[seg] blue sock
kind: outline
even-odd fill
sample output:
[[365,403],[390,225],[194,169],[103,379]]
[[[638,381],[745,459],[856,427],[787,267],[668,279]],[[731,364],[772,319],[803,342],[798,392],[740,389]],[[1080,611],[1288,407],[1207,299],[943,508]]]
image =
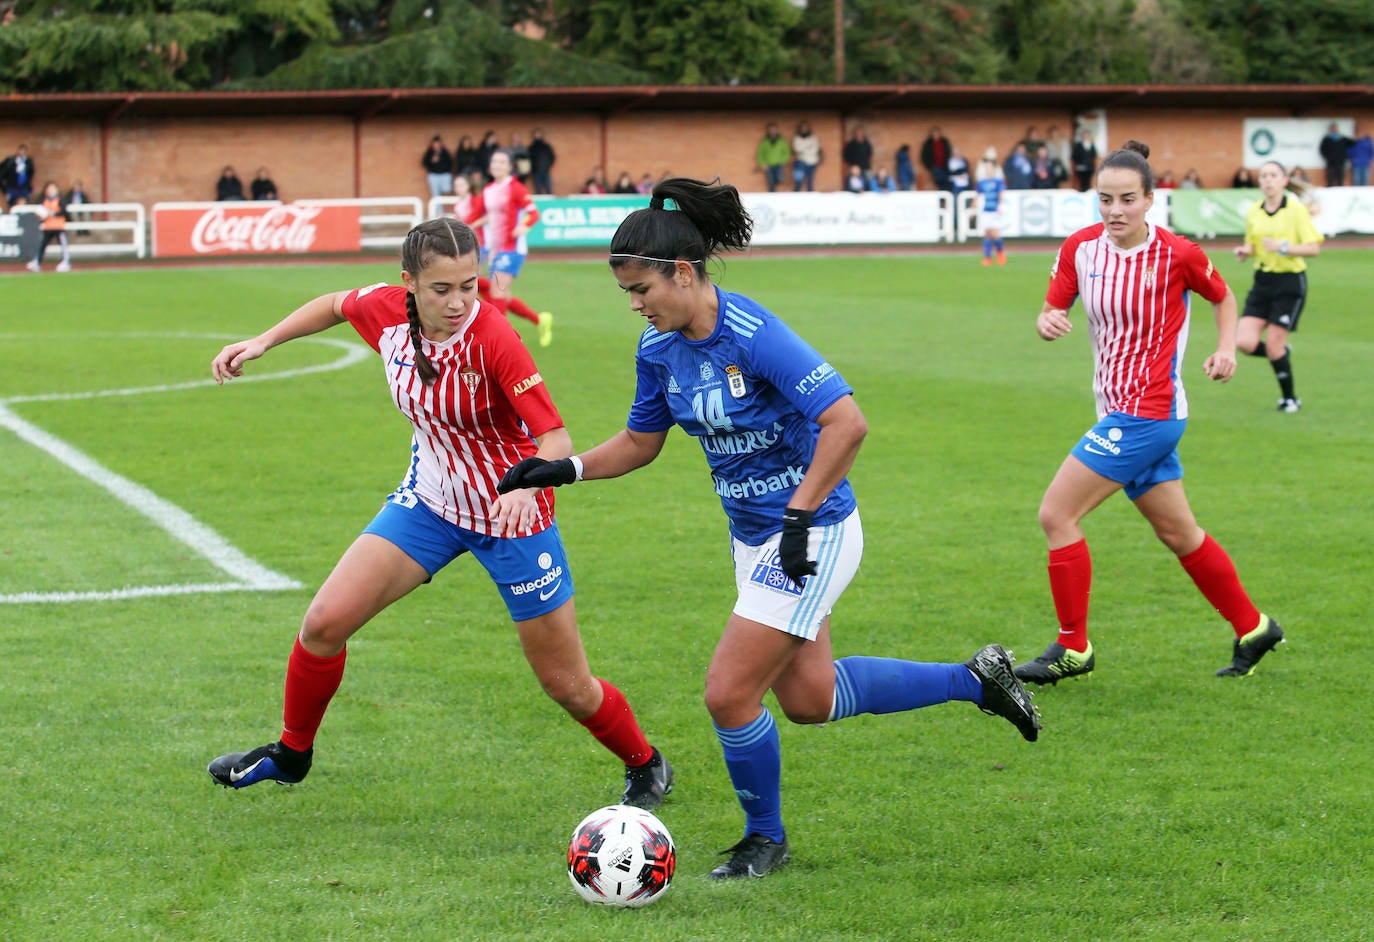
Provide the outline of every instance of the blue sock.
[[907,711],[954,700],[982,703],[982,684],[964,664],[927,663],[875,657],[847,657],[835,662],[836,683],[834,704],[829,719],[833,721],[864,713],[882,714]]
[[996,251],[1000,253],[1004,251],[1004,240],[1000,237],[994,241],[994,246]]
[[983,238],[983,249],[985,257],[991,257],[993,250],[993,241],[988,238]]
[[774,718],[766,708],[757,719],[745,726],[733,729],[714,728],[722,745],[727,769],[739,801],[746,814],[745,835],[759,833],[778,843],[785,839],[785,830],[782,824],[780,786],[781,765],[779,736]]

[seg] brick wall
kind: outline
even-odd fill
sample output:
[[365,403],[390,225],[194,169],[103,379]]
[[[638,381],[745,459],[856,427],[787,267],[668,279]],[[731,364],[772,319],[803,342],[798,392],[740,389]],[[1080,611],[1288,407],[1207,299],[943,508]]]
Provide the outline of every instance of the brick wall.
[[[907,142],[916,154],[931,125],[938,125],[973,163],[991,145],[1003,156],[1030,124],[1044,132],[1052,124],[1071,136],[1074,123],[1071,114],[1003,109],[886,113],[848,117],[821,111],[659,111],[637,108],[604,118],[591,112],[486,114],[385,115],[355,123],[350,116],[154,118],[120,120],[105,134],[96,120],[0,121],[0,153],[9,154],[20,141],[27,142],[43,181],[54,178],[64,190],[79,177],[95,199],[142,202],[213,199],[215,182],[225,164],[234,166],[246,188],[258,167],[266,167],[284,199],[362,196],[428,196],[420,159],[430,137],[438,131],[451,149],[464,133],[478,141],[487,129],[496,130],[503,143],[540,125],[559,155],[553,176],[557,194],[578,192],[594,166],[602,163],[609,181],[626,169],[637,180],[645,172],[656,178],[667,172],[710,179],[717,175],[746,191],[763,188],[752,155],[766,123],[772,119],[789,138],[798,120],[807,118],[822,141],[825,158],[817,182],[818,189],[839,190],[843,173],[839,153],[848,129],[861,122],[875,147],[875,165],[892,169],[896,148]],[[1133,136],[1150,144],[1156,173],[1170,168],[1179,179],[1191,167],[1197,168],[1207,186],[1225,186],[1240,163],[1242,123],[1245,115],[1227,110],[1157,110],[1108,112],[1108,132],[1113,146]],[[1352,112],[1363,127],[1374,123],[1374,111]]]

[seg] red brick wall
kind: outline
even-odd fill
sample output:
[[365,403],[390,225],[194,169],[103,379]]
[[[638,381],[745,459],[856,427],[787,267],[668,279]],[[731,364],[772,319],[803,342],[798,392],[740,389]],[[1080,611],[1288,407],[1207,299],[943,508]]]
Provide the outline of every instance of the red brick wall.
[[[848,129],[862,122],[875,149],[875,165],[892,169],[896,148],[907,142],[916,154],[931,125],[938,125],[972,162],[990,145],[1003,156],[1030,124],[1043,132],[1052,124],[1071,136],[1074,122],[1068,113],[995,110],[895,112],[847,117],[823,111],[659,112],[638,108],[606,118],[590,112],[385,116],[363,120],[355,149],[355,121],[349,116],[184,118],[119,120],[105,134],[96,120],[0,121],[0,153],[9,154],[20,141],[27,142],[38,167],[39,182],[54,178],[64,190],[78,177],[96,199],[143,202],[211,199],[222,166],[232,164],[247,187],[257,168],[265,165],[285,199],[363,196],[428,196],[420,158],[432,134],[440,132],[451,149],[464,133],[478,140],[487,129],[495,129],[504,144],[515,131],[528,141],[530,128],[541,126],[558,154],[553,180],[557,194],[577,193],[595,165],[604,163],[608,180],[627,169],[636,180],[646,171],[656,178],[666,172],[708,178],[718,175],[746,191],[763,188],[752,154],[767,121],[777,121],[788,138],[799,119],[807,118],[823,142],[824,158],[817,189],[839,189],[842,176],[839,153]],[[1206,186],[1225,186],[1240,163],[1242,123],[1247,114],[1191,109],[1107,112],[1109,139],[1115,145],[1133,136],[1150,144],[1156,172],[1171,168],[1179,179],[1191,166],[1199,170]],[[1374,111],[1342,110],[1367,126],[1374,123]]]

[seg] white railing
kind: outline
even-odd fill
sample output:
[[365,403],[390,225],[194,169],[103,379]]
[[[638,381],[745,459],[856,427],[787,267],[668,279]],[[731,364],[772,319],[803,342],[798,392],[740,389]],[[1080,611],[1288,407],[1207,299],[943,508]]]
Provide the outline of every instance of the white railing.
[[294,201],[297,205],[320,206],[356,206],[360,208],[362,231],[361,245],[364,249],[375,248],[396,248],[401,245],[407,232],[424,219],[422,201],[416,197],[374,197],[350,199],[305,199]]
[[[81,203],[68,205],[66,229],[71,257],[84,257],[133,256],[141,259],[147,256],[147,211],[141,203]],[[41,204],[22,204],[12,208],[13,213],[42,214]],[[87,236],[94,236],[89,242]]]

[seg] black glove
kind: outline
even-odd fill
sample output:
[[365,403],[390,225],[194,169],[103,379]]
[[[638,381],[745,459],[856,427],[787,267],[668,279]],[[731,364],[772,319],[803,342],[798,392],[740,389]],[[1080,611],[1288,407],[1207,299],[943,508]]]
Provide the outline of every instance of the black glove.
[[503,494],[516,489],[554,487],[574,483],[576,479],[576,470],[570,458],[560,459],[552,462],[536,457],[531,457],[522,460],[509,470],[500,481],[497,486],[498,493]]
[[783,524],[779,552],[783,571],[800,586],[805,576],[815,574],[817,570],[815,564],[807,558],[808,550],[808,532],[814,512],[790,508],[785,509],[783,516]]

